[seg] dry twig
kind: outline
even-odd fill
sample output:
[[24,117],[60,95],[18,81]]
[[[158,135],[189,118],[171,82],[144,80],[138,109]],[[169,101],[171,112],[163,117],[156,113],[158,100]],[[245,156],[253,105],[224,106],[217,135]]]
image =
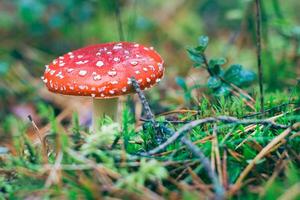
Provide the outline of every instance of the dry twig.
[[[213,184],[216,196],[215,199],[219,200],[224,199],[224,190],[222,186],[219,181],[219,179],[217,175],[213,169],[211,167],[209,159],[205,157],[204,153],[195,145],[189,140],[182,136],[181,141],[194,155],[198,157],[201,163],[208,174]],[[147,117],[155,128],[156,130],[158,126],[159,127],[164,125],[162,125],[158,124],[155,120],[153,113],[152,113],[148,103],[145,96],[141,90],[137,82],[134,78],[131,78],[133,87],[138,94],[141,101],[144,109],[145,109]],[[166,127],[162,127],[162,129],[170,133],[175,134],[174,131],[173,131]]]
[[218,117],[210,117],[193,121],[183,126],[177,131],[166,141],[162,144],[156,148],[149,151],[144,154],[147,155],[152,155],[157,153],[161,151],[174,142],[180,137],[184,135],[188,131],[199,125],[207,123],[212,123],[219,122],[237,124],[257,124],[268,125],[272,127],[272,128],[283,129],[288,128],[288,126],[280,124],[274,123],[273,121],[269,120],[263,120],[265,119],[259,120],[254,120],[238,119],[234,117],[228,116],[220,116]]

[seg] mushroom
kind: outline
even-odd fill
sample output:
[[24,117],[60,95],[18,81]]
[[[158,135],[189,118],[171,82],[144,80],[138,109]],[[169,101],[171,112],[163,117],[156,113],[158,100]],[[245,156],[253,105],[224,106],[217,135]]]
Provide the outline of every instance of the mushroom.
[[92,45],[70,52],[53,60],[50,64],[45,66],[46,68],[42,79],[49,91],[65,95],[84,96],[91,96],[93,99],[93,130],[96,131],[97,119],[106,115],[116,120],[118,108],[118,97],[135,92],[130,82],[133,76],[138,82],[142,90],[151,87],[161,80],[164,72],[163,61],[159,54],[152,47],[148,48],[140,44],[127,42],[114,42],[108,43]]

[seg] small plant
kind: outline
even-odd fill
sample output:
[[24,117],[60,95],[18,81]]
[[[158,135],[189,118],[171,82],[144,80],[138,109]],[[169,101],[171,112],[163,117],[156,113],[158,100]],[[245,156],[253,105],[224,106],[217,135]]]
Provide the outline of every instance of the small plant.
[[[207,81],[207,87],[212,90],[213,93],[216,97],[229,95],[234,89],[241,87],[249,86],[255,79],[256,77],[255,73],[249,70],[245,69],[242,65],[238,64],[231,64],[228,68],[224,69],[224,67],[227,62],[225,58],[216,58],[208,59],[205,53],[208,46],[209,40],[208,36],[200,36],[198,40],[198,47],[191,47],[187,48],[188,55],[190,59],[194,62],[194,67],[197,68],[204,67],[207,71],[209,73],[209,77]],[[182,80],[176,82],[186,91],[190,91],[182,84]]]

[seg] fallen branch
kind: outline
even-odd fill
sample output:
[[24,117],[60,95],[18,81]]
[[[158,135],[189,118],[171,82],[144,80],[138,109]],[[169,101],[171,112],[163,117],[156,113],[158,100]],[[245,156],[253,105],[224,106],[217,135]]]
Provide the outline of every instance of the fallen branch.
[[214,170],[212,170],[211,165],[209,159],[205,157],[204,153],[195,145],[189,140],[184,137],[182,137],[181,141],[193,154],[199,158],[200,162],[203,166],[212,182],[213,183],[216,195],[215,199],[217,200],[224,199],[224,189],[223,187],[220,183],[218,179],[218,177]]
[[[218,200],[224,199],[224,189],[222,185],[220,184],[219,179],[217,175],[213,169],[211,167],[209,159],[205,157],[204,153],[195,145],[189,140],[182,136],[181,141],[195,156],[199,158],[200,162],[203,166],[212,182],[215,192],[216,196],[215,199]],[[148,103],[145,96],[141,90],[137,82],[134,78],[131,78],[132,82],[132,84],[140,99],[142,103],[143,107],[146,112],[147,117],[148,119],[156,129],[159,128],[159,130],[163,130],[163,132],[173,135],[175,134],[174,131],[165,126],[158,123],[156,121]]]
[[273,121],[269,120],[263,120],[265,119],[260,120],[256,120],[238,119],[234,117],[226,116],[221,116],[217,117],[210,117],[193,121],[183,126],[177,131],[166,141],[162,144],[155,148],[143,154],[146,155],[152,155],[157,153],[161,151],[174,142],[180,137],[187,133],[187,131],[188,131],[199,125],[207,123],[223,122],[224,123],[243,124],[243,125],[256,124],[268,125],[272,127],[272,128],[281,129],[285,129],[289,127],[289,126],[284,125],[275,123]]

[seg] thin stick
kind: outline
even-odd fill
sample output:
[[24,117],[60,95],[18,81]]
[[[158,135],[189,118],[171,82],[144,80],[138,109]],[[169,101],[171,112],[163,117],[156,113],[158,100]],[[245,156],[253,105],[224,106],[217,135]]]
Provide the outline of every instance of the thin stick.
[[264,112],[264,103],[263,84],[263,74],[262,70],[261,53],[261,13],[260,0],[256,0],[255,2],[256,6],[256,37],[257,55],[257,60],[259,80],[260,99],[260,111],[263,112]]
[[213,128],[213,132],[214,140],[213,138],[214,146],[214,151],[213,149],[215,155],[216,163],[217,169],[216,167],[219,176],[219,180],[222,184],[223,182],[223,178],[221,164],[221,159],[220,155],[218,139],[217,134],[217,126],[218,125],[214,124]]
[[28,118],[32,125],[36,131],[35,132],[37,135],[39,140],[42,145],[42,157],[44,162],[48,161],[47,160],[47,147],[45,141],[42,139],[43,137],[41,133],[39,128],[38,128],[31,115],[28,115]]
[[146,118],[153,124],[156,129],[159,125],[155,120],[155,118],[152,112],[148,102],[145,96],[140,88],[138,83],[134,77],[131,78],[132,85],[134,88],[139,97],[141,102],[146,115]]
[[[194,155],[198,157],[204,168],[208,174],[213,184],[216,195],[215,199],[219,200],[224,199],[224,190],[221,184],[220,183],[217,175],[212,168],[211,168],[209,159],[205,157],[205,156],[201,150],[189,140],[184,137],[181,140],[182,143],[186,145],[186,146]],[[165,131],[170,133],[175,134],[174,131],[156,122],[147,100],[145,96],[139,86],[138,82],[132,76],[131,80],[132,84],[140,99],[142,103],[144,109],[146,113],[147,117],[154,127],[155,129],[160,128]]]
[[196,156],[198,157],[203,166],[211,180],[213,184],[215,191],[216,195],[215,199],[218,200],[224,199],[224,190],[218,179],[218,177],[215,172],[216,171],[212,170],[211,165],[209,159],[205,157],[204,153],[195,145],[189,140],[184,137],[181,140],[182,143],[186,145],[189,150]]
[[270,120],[247,120],[245,119],[241,120],[233,117],[227,116],[219,116],[217,117],[210,117],[193,121],[183,126],[177,131],[166,141],[157,147],[145,153],[142,154],[145,155],[152,155],[157,153],[161,151],[174,142],[188,131],[195,127],[205,123],[210,123],[221,122],[225,123],[242,124],[246,125],[251,124],[257,124],[268,125],[274,128],[284,129],[289,127],[281,124],[277,124]]
[[119,37],[120,41],[124,41],[124,37],[125,39],[124,35],[123,26],[121,18],[121,13],[119,1],[121,0],[115,0],[115,14],[117,22]]
[[36,124],[33,120],[31,115],[29,115],[27,116],[29,120],[32,124],[34,128],[36,131],[36,133],[41,143],[43,144],[43,142],[41,134],[39,129]]

